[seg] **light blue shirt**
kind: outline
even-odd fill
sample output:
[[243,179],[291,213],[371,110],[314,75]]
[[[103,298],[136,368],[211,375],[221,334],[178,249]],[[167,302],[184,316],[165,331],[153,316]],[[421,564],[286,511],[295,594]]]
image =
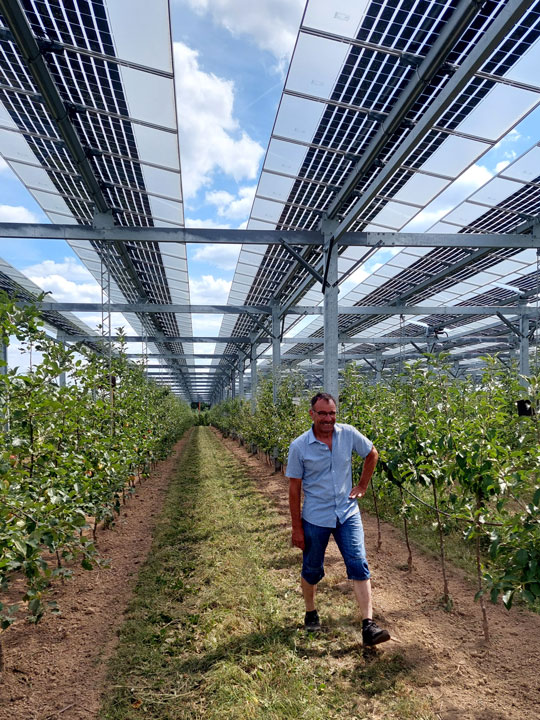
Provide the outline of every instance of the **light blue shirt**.
[[332,438],[332,450],[323,442],[316,439],[312,428],[293,441],[290,446],[286,473],[286,477],[302,479],[304,498],[302,517],[310,523],[324,527],[336,527],[337,521],[343,522],[359,511],[357,500],[348,498],[352,485],[352,451],[364,458],[369,454],[373,446],[372,442],[363,435],[354,427],[347,424],[335,423]]

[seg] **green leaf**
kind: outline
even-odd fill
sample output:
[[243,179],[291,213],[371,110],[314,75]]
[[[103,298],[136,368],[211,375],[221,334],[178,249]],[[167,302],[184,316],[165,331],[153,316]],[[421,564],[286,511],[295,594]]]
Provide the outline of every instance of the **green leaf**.
[[529,561],[529,552],[525,549],[521,547],[515,555],[515,562],[517,566],[523,568],[528,565]]
[[506,591],[503,595],[503,603],[507,610],[510,610],[512,606],[514,597],[515,591],[514,589]]

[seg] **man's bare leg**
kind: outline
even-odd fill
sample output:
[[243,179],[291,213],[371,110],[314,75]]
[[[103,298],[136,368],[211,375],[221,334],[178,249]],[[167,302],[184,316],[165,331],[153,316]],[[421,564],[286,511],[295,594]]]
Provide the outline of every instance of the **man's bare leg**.
[[301,585],[306,608],[306,612],[309,612],[315,610],[315,605],[316,585],[310,585],[302,576],[301,581]]
[[373,622],[372,598],[371,591],[371,583],[369,579],[364,581],[353,581],[353,585],[356,598],[362,618],[362,637],[364,646],[373,646],[390,640],[390,634],[386,629],[380,628],[377,624]]
[[362,619],[372,619],[373,615],[372,601],[371,584],[370,579],[361,581],[353,580],[353,586],[356,599]]

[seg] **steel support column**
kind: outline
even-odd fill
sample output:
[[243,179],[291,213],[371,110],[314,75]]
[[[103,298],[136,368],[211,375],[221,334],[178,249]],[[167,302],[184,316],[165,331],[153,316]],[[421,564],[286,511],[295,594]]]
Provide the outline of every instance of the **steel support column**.
[[243,362],[239,365],[238,382],[238,395],[240,399],[244,399],[244,371]]
[[238,394],[240,399],[244,399],[245,395],[244,375],[245,367],[245,362],[247,355],[243,351],[239,349],[238,354]]
[[520,350],[519,363],[520,384],[527,387],[527,379],[530,373],[529,358],[529,340],[528,336],[529,330],[529,318],[520,315],[519,322],[520,329],[519,350]]
[[250,359],[251,387],[251,412],[254,414],[256,410],[257,380],[257,360],[256,353],[257,347],[255,342],[252,342],[251,346]]
[[381,382],[382,376],[382,367],[383,363],[382,358],[382,352],[379,350],[377,350],[375,356],[375,361],[376,371],[375,382],[377,383]]
[[277,402],[279,385],[281,377],[281,361],[280,322],[279,305],[273,302],[272,307],[272,366],[273,394],[273,401],[275,405]]
[[328,269],[326,278],[328,283],[324,295],[324,391],[333,395],[338,401],[339,390],[338,367],[338,297],[339,291],[338,282],[338,255],[336,246],[330,244],[328,235],[328,243],[325,239],[325,265]]
[[7,345],[2,341],[0,341],[0,360],[4,363],[0,367],[0,374],[7,375],[8,371],[8,352]]
[[[66,374],[67,373],[63,372],[59,374],[59,386],[61,387],[65,387],[66,385]],[[60,344],[61,342],[61,344],[64,349],[66,344],[65,339],[65,334],[59,332],[57,335],[57,339]]]

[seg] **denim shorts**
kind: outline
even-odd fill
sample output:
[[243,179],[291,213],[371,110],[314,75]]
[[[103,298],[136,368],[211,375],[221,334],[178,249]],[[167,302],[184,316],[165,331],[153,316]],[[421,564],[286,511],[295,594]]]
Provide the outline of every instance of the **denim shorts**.
[[302,520],[304,532],[305,544],[303,555],[302,577],[311,585],[317,584],[324,576],[324,557],[330,535],[333,535],[346,565],[348,579],[362,581],[370,578],[370,571],[365,557],[364,534],[360,513],[356,513],[341,524],[338,519],[336,528],[323,527],[312,524],[304,519]]

